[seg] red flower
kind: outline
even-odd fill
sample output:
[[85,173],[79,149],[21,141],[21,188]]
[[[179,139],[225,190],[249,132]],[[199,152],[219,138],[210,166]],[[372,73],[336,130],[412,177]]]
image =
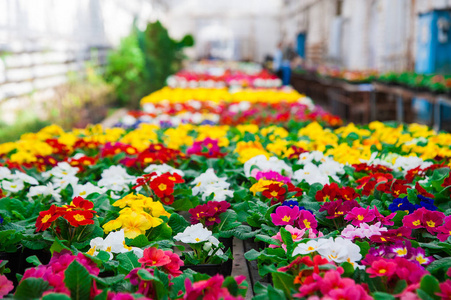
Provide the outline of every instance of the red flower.
[[156,267],[163,266],[170,263],[171,259],[163,250],[152,247],[148,248],[146,248],[143,253],[143,257],[138,260],[138,262],[139,262],[144,266]]
[[160,199],[162,203],[166,205],[170,205],[174,203],[174,196],[172,195],[166,195],[161,198]]
[[36,232],[41,231],[43,231],[47,229],[51,226],[52,222],[56,220],[58,217],[62,215],[61,209],[54,205],[52,205],[49,210],[43,211],[40,212],[38,217],[36,221]]
[[179,174],[175,173],[170,174],[172,173],[167,172],[167,173],[162,174],[161,177],[167,179],[171,181],[175,184],[180,183],[184,183],[185,181]]
[[426,191],[426,189],[425,189],[417,182],[415,186],[416,189],[420,195],[430,198],[434,199],[435,197],[434,195]]
[[262,192],[262,195],[267,198],[272,200],[275,199],[279,201],[282,201],[286,192],[286,190],[284,187],[280,186],[277,184],[274,183],[267,186],[266,185],[266,190]]
[[338,196],[340,193],[338,184],[334,183],[330,184],[328,184],[324,185],[324,187],[316,193],[315,198],[317,201],[322,202],[332,201],[338,198]]
[[173,193],[174,183],[170,180],[162,176],[158,176],[160,177],[154,178],[150,184],[151,189],[153,190],[158,197],[162,198],[165,196],[170,195]]
[[70,210],[72,211],[68,211],[64,214],[64,218],[73,226],[76,227],[84,225],[87,225],[94,224],[93,216],[93,211],[81,210]]
[[371,275],[369,276],[373,278],[376,277],[383,277],[381,276],[389,277],[394,274],[396,270],[397,264],[393,262],[385,260],[386,259],[381,259],[376,261],[375,261],[370,265],[372,266],[365,271],[369,274]]
[[85,210],[89,210],[93,213],[95,213],[97,212],[92,210],[94,206],[94,203],[79,196],[73,199],[72,203],[73,205],[69,206],[75,208],[73,209]]

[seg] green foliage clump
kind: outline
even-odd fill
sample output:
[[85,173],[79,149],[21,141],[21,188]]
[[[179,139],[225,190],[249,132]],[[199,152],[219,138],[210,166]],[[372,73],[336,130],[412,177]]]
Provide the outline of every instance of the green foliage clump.
[[165,81],[168,76],[178,71],[181,67],[182,60],[184,59],[183,48],[194,46],[194,40],[191,35],[187,35],[180,41],[173,40],[170,36],[166,28],[158,21],[154,23],[149,23],[144,31],[134,28],[131,34],[122,40],[118,48],[110,53],[106,69],[105,76],[106,80],[114,85],[116,89],[116,95],[121,105],[126,105],[132,107],[138,107],[140,99],[148,94],[161,88],[165,85]]

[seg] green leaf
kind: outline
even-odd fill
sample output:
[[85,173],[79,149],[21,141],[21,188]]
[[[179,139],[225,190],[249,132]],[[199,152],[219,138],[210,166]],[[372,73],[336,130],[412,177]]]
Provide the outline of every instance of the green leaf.
[[184,231],[190,224],[184,217],[177,213],[173,213],[170,217],[168,223],[169,227],[172,228],[173,234],[177,234]]
[[49,289],[49,283],[41,278],[26,278],[26,279],[22,281],[18,287],[14,295],[15,300],[16,299],[22,299],[26,300],[31,299],[41,298],[42,294]]
[[256,240],[262,241],[269,244],[280,246],[280,242],[279,241],[268,236],[267,235],[257,234],[256,236]]
[[70,291],[71,295],[71,299],[80,300],[89,299],[92,283],[92,279],[88,271],[75,259],[68,267],[65,272],[65,276],[64,281],[66,286]]
[[143,248],[149,245],[150,243],[148,239],[145,235],[141,234],[133,239],[130,243],[126,243],[130,246],[133,247]]
[[101,260],[101,261],[106,262],[110,260],[110,256],[108,252],[104,251],[100,251],[97,255],[96,257]]
[[68,300],[72,299],[68,296],[64,294],[58,293],[52,293],[48,294],[43,297],[42,296],[42,300]]
[[428,274],[423,277],[420,283],[420,289],[430,296],[431,298],[435,299],[439,299],[441,298],[435,294],[439,292],[440,292],[439,282],[436,278],[431,275]]
[[284,292],[271,286],[268,286],[268,300],[286,300],[286,298]]
[[248,260],[254,260],[258,258],[260,256],[261,252],[256,251],[255,249],[252,249],[248,251],[244,254],[244,257]]
[[26,258],[26,261],[29,263],[34,264],[32,265],[37,266],[42,265],[42,264],[39,259],[36,255],[32,255],[34,256],[30,256]]
[[395,297],[392,295],[382,292],[377,292],[373,293],[373,296],[375,300],[395,300]]
[[290,257],[292,256],[294,245],[293,239],[291,234],[289,231],[282,227],[280,230],[281,235],[283,242],[287,247],[287,256]]
[[431,273],[433,273],[441,269],[447,269],[451,267],[451,257],[447,257],[437,260],[433,261],[426,269]]
[[294,276],[291,275],[286,273],[279,272],[276,272],[272,273],[272,276],[274,287],[283,291],[285,295],[289,298],[291,298],[291,289],[294,289]]
[[139,277],[141,279],[145,281],[149,281],[154,279],[155,278],[148,270],[144,269],[139,269],[141,270],[138,270],[137,274]]
[[361,254],[363,258],[368,254],[370,247],[369,243],[365,241],[361,242],[359,241],[354,242],[360,247],[360,254]]
[[351,277],[355,270],[351,263],[347,262],[345,262],[341,264],[341,266],[344,270],[344,272],[343,276],[346,277]]
[[135,268],[140,267],[141,265],[138,261],[138,257],[131,251],[117,255],[116,259],[120,264],[118,268],[118,271],[123,274],[127,274],[132,270]]

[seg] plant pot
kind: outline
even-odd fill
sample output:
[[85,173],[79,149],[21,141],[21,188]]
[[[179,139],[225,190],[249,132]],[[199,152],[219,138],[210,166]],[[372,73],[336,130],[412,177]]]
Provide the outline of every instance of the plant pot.
[[224,246],[224,252],[225,252],[229,249],[231,250],[232,256],[233,254],[233,237],[229,237],[231,238],[219,238],[219,240]]
[[233,261],[234,260],[230,259],[229,260],[221,264],[209,264],[191,265],[183,266],[180,268],[182,272],[183,271],[187,269],[190,269],[199,273],[208,274],[206,275],[213,276],[217,274],[220,274],[224,276],[230,276],[232,271]]

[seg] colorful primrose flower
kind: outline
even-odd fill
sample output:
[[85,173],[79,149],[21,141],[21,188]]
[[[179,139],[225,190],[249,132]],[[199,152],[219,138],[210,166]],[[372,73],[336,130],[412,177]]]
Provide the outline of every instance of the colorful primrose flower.
[[362,223],[367,223],[373,221],[375,218],[375,214],[373,210],[368,207],[366,209],[361,207],[355,207],[346,215],[345,220],[350,221],[351,221],[352,225],[357,226],[361,224]]
[[442,225],[445,218],[445,214],[441,212],[427,210],[427,209],[423,207],[418,209],[413,213],[409,215],[404,216],[403,221],[403,225],[409,228],[416,229],[421,228],[425,228],[429,233],[433,234],[437,232],[440,225]]
[[191,215],[191,224],[201,223],[207,227],[213,225],[218,224],[222,221],[219,216],[227,210],[231,205],[226,201],[210,201],[205,204],[196,206],[196,207],[189,210],[189,212]]
[[278,208],[277,206],[275,213],[272,213],[271,216],[273,222],[275,226],[293,225],[295,221],[299,216],[300,215],[300,211],[299,207],[296,206],[292,208],[287,206],[279,206]]

